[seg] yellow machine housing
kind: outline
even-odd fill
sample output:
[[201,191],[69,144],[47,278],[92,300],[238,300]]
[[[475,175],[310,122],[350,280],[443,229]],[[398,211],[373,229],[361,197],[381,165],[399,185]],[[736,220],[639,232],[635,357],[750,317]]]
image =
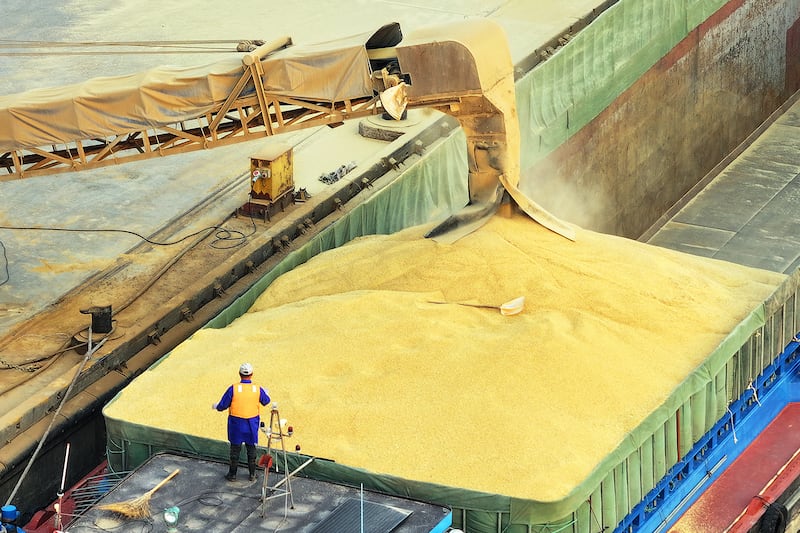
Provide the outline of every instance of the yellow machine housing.
[[275,202],[285,194],[293,192],[294,188],[293,173],[293,153],[292,146],[284,144],[276,143],[268,146],[251,157],[250,169],[251,181],[251,198]]

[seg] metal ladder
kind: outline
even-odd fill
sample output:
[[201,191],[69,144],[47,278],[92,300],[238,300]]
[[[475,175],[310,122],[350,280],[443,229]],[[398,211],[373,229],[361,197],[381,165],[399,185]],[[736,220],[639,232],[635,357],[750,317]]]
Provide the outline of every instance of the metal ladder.
[[[284,521],[287,517],[289,507],[294,508],[294,503],[291,485],[291,477],[298,473],[313,462],[316,459],[312,456],[294,470],[289,473],[287,456],[284,439],[293,436],[292,426],[288,426],[284,432],[285,419],[280,419],[277,403],[272,403],[269,426],[261,422],[261,429],[267,436],[267,453],[259,460],[259,465],[264,467],[264,475],[262,483],[261,510],[262,519],[266,517],[266,504],[268,500],[282,496],[284,497]],[[279,477],[273,486],[269,486],[269,473],[273,463],[273,457],[271,453],[273,449],[273,441],[280,442],[280,447],[283,459],[283,477],[281,478],[276,464],[275,473]]]
[[[284,518],[286,518],[291,501],[291,508],[294,509],[294,503],[291,486],[291,474],[288,469],[288,462],[284,440],[292,436],[291,425],[285,433],[283,427],[286,421],[281,419],[277,403],[272,403],[271,407],[269,425],[261,423],[261,429],[267,436],[267,451],[259,463],[264,467],[264,474],[262,483],[261,506],[261,517],[266,518],[266,505],[268,500],[284,496]],[[275,473],[279,477],[273,486],[269,485],[270,470],[273,463],[273,457],[272,453],[273,447],[279,441],[283,459],[283,477],[281,478],[276,464]]]

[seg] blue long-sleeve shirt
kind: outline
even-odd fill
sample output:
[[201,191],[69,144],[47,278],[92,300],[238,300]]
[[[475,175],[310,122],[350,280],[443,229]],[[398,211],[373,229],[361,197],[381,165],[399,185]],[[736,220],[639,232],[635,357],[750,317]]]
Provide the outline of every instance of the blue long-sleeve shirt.
[[[227,427],[228,439],[231,444],[256,444],[258,441],[258,434],[260,423],[260,416],[256,416],[251,418],[240,418],[229,414]],[[215,408],[219,411],[224,411],[229,408],[233,399],[233,384],[225,392]],[[259,403],[264,406],[268,405],[271,400],[267,392],[263,387],[260,387]],[[252,383],[251,379],[242,379],[240,383],[247,384]]]

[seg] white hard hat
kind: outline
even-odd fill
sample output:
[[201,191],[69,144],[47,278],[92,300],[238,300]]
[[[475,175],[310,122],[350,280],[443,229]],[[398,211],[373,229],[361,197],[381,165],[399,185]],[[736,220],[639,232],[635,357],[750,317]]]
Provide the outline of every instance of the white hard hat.
[[253,366],[249,363],[242,363],[239,369],[239,374],[243,376],[249,376],[253,374]]

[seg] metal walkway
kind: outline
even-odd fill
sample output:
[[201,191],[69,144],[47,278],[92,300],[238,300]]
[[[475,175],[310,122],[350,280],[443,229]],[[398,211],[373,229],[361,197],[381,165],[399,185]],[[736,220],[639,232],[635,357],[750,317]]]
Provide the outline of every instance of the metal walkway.
[[800,94],[795,94],[728,157],[724,160],[655,225],[638,240],[693,254],[787,274],[795,271],[800,265]]

